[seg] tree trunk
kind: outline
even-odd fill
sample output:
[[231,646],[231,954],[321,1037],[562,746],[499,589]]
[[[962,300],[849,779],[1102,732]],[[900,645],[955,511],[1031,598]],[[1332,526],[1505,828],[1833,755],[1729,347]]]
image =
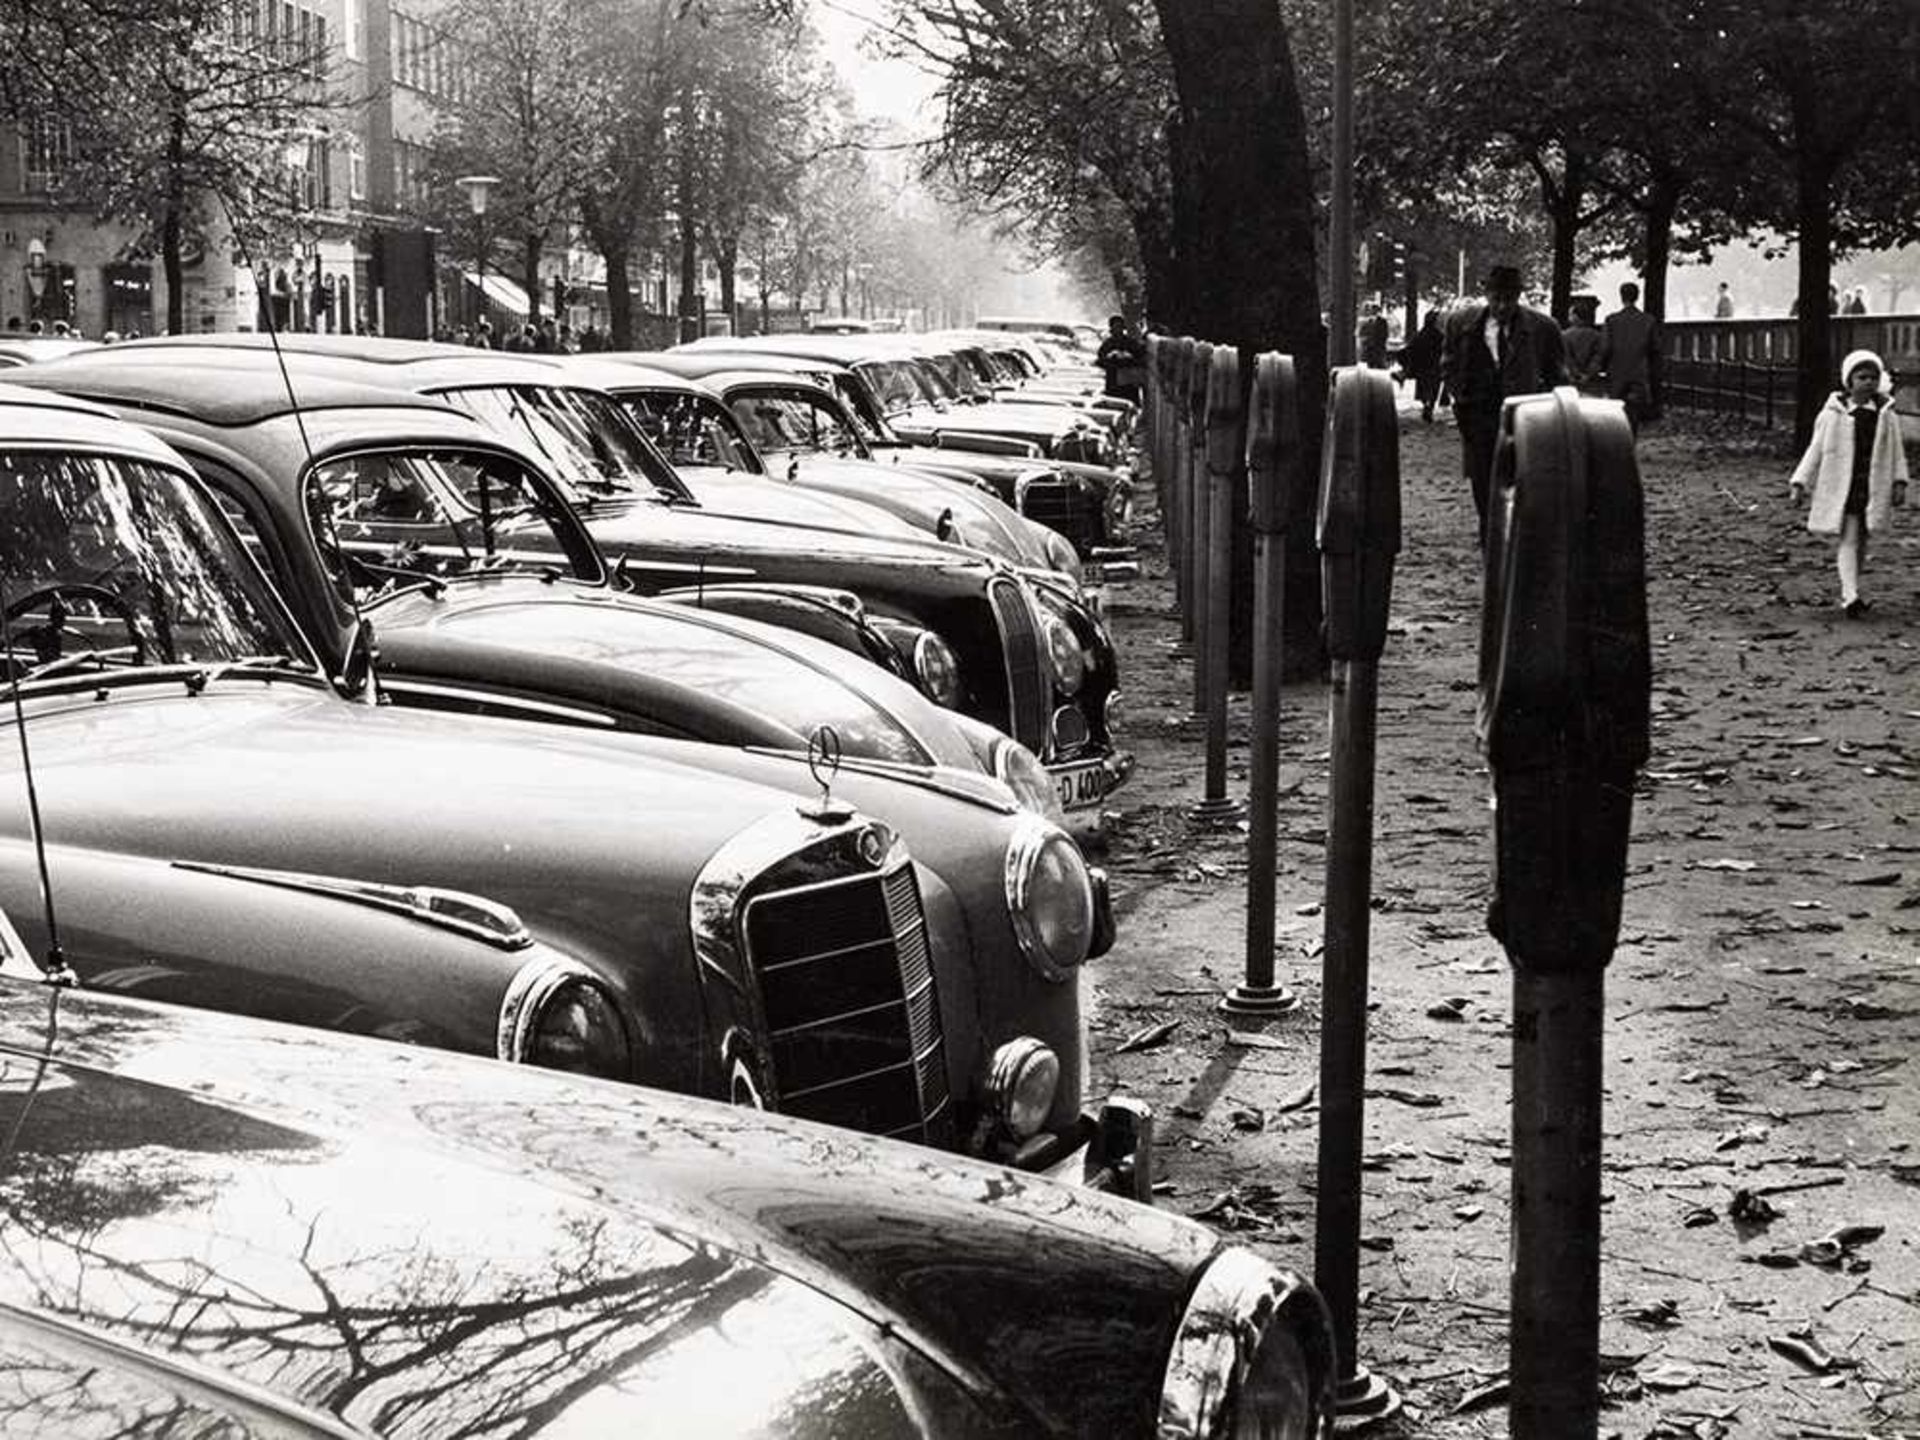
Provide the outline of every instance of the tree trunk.
[[1557,183],[1543,160],[1535,162],[1552,231],[1549,309],[1556,321],[1564,325],[1568,317],[1576,259],[1576,244],[1581,225],[1581,211],[1586,189],[1586,159],[1579,151],[1562,146],[1562,173]]
[[634,349],[628,248],[623,240],[614,244],[601,243],[600,248],[605,263],[609,310],[610,348],[617,350]]
[[528,322],[537,323],[541,315],[541,286],[539,272],[539,263],[544,248],[541,236],[531,233],[522,236],[522,283],[529,300]]
[[[676,310],[679,317],[679,339],[682,344],[700,338],[703,325],[703,305],[697,293],[698,276],[696,227],[691,215],[683,208],[681,216],[678,280],[679,292]],[[683,205],[687,193],[683,190]]]
[[184,333],[184,305],[182,252],[183,240],[184,184],[182,170],[184,160],[185,113],[177,102],[170,115],[168,137],[168,193],[161,229],[162,262],[167,290],[167,332],[176,336]]
[[[1325,404],[1327,346],[1317,276],[1314,192],[1308,158],[1307,132],[1289,40],[1279,7],[1269,0],[1153,0],[1173,68],[1178,104],[1169,139],[1180,304],[1173,321],[1199,338],[1239,347],[1242,382],[1250,386],[1256,353],[1270,348],[1293,355],[1298,381],[1302,453],[1293,467],[1286,546],[1283,675],[1296,680],[1324,672],[1319,571],[1313,525]],[[1229,673],[1236,688],[1249,684],[1252,665],[1252,543],[1243,469],[1236,479]]]
[[1795,446],[1802,449],[1809,443],[1817,413],[1827,396],[1836,387],[1829,302],[1832,267],[1831,175],[1823,160],[1802,152],[1798,160],[1796,182],[1796,227],[1798,246],[1798,293]]
[[[1657,182],[1651,191],[1645,212],[1644,311],[1658,323],[1665,321],[1667,284],[1671,259],[1673,226],[1682,194],[1680,182],[1669,178]],[[1664,331],[1659,331],[1660,338],[1649,374],[1649,402],[1651,413],[1656,416],[1664,413],[1665,345]]]
[[736,299],[736,278],[739,250],[739,239],[738,234],[721,238],[710,238],[710,245],[720,279],[720,309],[730,316],[734,316]]

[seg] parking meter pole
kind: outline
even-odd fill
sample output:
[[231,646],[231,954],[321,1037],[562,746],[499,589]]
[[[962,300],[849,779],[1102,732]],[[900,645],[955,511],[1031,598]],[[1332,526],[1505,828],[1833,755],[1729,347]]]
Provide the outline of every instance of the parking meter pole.
[[1204,678],[1203,710],[1206,717],[1204,794],[1193,812],[1195,818],[1216,823],[1239,818],[1242,806],[1227,796],[1228,700],[1228,649],[1230,614],[1233,479],[1245,449],[1238,351],[1222,345],[1211,350],[1204,429],[1208,554],[1205,572],[1210,580],[1204,595],[1204,663],[1199,672]]
[[1601,1133],[1604,971],[1563,974],[1527,973],[1517,958],[1513,987],[1512,1233],[1510,1394],[1510,1434],[1518,1440],[1596,1436],[1599,1416]]
[[1206,398],[1213,346],[1207,341],[1194,342],[1185,404],[1185,472],[1188,480],[1189,518],[1188,554],[1192,577],[1187,597],[1192,626],[1193,684],[1192,716],[1197,719],[1205,714],[1207,693],[1206,669],[1209,652],[1207,629],[1209,610],[1207,599],[1211,587],[1210,496],[1206,480]]
[[1330,1309],[1341,1371],[1335,1404],[1342,1415],[1383,1417],[1400,1409],[1401,1398],[1358,1360],[1359,1247],[1361,1216],[1378,669],[1386,638],[1394,564],[1400,544],[1400,487],[1397,414],[1391,382],[1383,372],[1363,368],[1335,370],[1323,451],[1318,523],[1327,642],[1332,668],[1329,709],[1331,739],[1323,926],[1323,975],[1315,1281]]
[[1176,654],[1190,656],[1194,630],[1193,608],[1192,507],[1188,469],[1190,453],[1186,440],[1185,421],[1193,341],[1186,336],[1171,342],[1166,379],[1168,384],[1162,397],[1164,462],[1171,480],[1170,508],[1168,521],[1169,557],[1176,579],[1176,602],[1181,634],[1175,648]]
[[1295,373],[1291,358],[1270,352],[1257,357],[1245,428],[1254,560],[1255,595],[1249,747],[1248,886],[1245,979],[1225,995],[1219,1007],[1229,1014],[1264,1016],[1287,1012],[1298,1004],[1293,991],[1276,983],[1275,938],[1279,723],[1283,653],[1282,613],[1289,468],[1299,463],[1298,409]]
[[1488,926],[1514,967],[1513,1041],[1510,1434],[1518,1440],[1589,1440],[1598,1433],[1600,1194],[1604,973],[1618,940],[1635,773],[1647,758],[1650,691],[1640,479],[1624,410],[1615,402],[1584,400],[1568,388],[1508,402],[1492,480],[1480,665],[1480,734],[1494,786],[1495,872]]

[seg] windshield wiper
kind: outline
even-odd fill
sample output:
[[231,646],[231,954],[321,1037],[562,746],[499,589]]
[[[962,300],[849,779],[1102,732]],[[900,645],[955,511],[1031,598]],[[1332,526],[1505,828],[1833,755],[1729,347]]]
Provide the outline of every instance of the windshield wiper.
[[312,667],[305,662],[283,654],[263,654],[240,657],[207,666],[197,667],[184,678],[189,692],[197,695],[211,683],[232,673],[287,672],[312,673]]
[[107,660],[132,657],[137,653],[136,647],[129,645],[102,649],[90,648],[72,651],[33,667],[19,677],[17,683],[25,683],[63,673],[82,663],[93,662],[105,669]]

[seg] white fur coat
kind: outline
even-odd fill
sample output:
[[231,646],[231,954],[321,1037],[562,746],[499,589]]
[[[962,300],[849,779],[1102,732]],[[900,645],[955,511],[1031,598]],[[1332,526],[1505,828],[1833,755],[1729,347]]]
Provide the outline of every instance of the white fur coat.
[[[1841,395],[1831,395],[1818,414],[1811,443],[1794,471],[1790,484],[1810,486],[1813,494],[1806,527],[1816,534],[1833,535],[1840,531],[1853,468],[1855,432],[1854,420]],[[1883,531],[1889,523],[1895,483],[1908,480],[1908,467],[1902,443],[1899,419],[1893,406],[1887,405],[1880,410],[1870,462],[1868,503],[1865,516],[1868,533]]]

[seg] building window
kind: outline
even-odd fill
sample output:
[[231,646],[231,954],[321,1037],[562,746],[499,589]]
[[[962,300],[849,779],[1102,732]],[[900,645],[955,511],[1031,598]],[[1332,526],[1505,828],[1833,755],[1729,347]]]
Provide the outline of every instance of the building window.
[[363,60],[365,13],[365,0],[345,0],[343,48],[345,57],[353,62]]
[[26,121],[21,134],[22,167],[25,189],[29,191],[50,191],[56,188],[72,159],[71,131],[63,120],[35,115]]
[[366,200],[366,166],[364,148],[358,137],[351,137],[348,143],[348,184],[350,201],[357,203]]

